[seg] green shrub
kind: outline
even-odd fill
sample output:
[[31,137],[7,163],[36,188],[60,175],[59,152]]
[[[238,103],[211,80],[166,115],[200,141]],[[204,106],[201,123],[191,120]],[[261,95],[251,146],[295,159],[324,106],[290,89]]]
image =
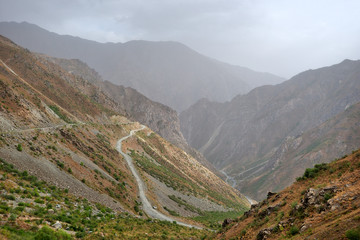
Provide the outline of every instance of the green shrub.
[[347,231],[346,232],[345,234],[348,239],[351,240],[360,240],[360,228],[356,228],[358,229],[351,229]]
[[56,162],[59,167],[63,169],[64,167],[64,163],[61,162],[57,160]]
[[325,193],[324,198],[325,202],[326,201],[332,198],[333,196],[333,194]]
[[291,206],[293,210],[297,205],[298,204],[297,201],[295,201],[291,203]]
[[321,171],[327,170],[329,168],[328,164],[324,163],[320,164],[317,164],[313,167],[315,168],[307,168],[304,173],[302,177],[299,177],[295,179],[298,181],[309,178],[315,178],[319,173]]
[[16,220],[17,216],[15,214],[11,214],[9,218],[9,222],[10,221],[12,222]]
[[56,231],[53,230],[47,226],[44,226],[37,232],[34,239],[37,240],[69,240],[73,238],[69,235],[69,234],[62,230]]
[[44,200],[43,200],[39,198],[38,198],[34,200],[35,203],[44,204]]
[[23,149],[22,150],[22,145],[19,143],[17,146],[17,150],[21,152]]
[[15,197],[12,195],[4,195],[3,197],[8,200],[15,200]]
[[289,234],[293,236],[299,233],[299,228],[295,226],[291,226],[290,231],[289,229]]

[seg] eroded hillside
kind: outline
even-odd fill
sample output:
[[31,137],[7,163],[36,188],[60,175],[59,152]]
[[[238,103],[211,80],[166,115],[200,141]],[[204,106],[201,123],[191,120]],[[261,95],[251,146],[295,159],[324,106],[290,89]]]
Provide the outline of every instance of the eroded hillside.
[[349,156],[345,156],[328,164],[323,163],[307,169],[303,175],[299,177],[293,185],[278,193],[268,193],[267,198],[261,202],[255,205],[241,217],[233,221],[229,220],[223,225],[224,227],[218,235],[217,239],[255,239],[259,240],[264,239],[359,239],[360,235],[360,200],[359,196],[360,182],[360,150],[354,152]]

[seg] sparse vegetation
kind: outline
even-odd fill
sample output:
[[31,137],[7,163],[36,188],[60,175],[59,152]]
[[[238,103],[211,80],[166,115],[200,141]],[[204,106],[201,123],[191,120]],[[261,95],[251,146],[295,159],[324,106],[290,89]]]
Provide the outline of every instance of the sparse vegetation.
[[[335,239],[342,239],[346,237],[348,239],[360,239],[360,230],[358,222],[360,217],[358,217],[359,211],[358,207],[359,201],[356,196],[359,186],[357,182],[359,171],[358,165],[360,160],[356,150],[351,156],[336,160],[328,164],[318,164],[311,168],[307,169],[301,179],[285,190],[267,198],[255,206],[240,218],[235,220],[238,223],[222,228],[219,232],[226,232],[226,238],[239,238],[239,232],[243,229],[248,230],[246,236],[247,239],[262,239],[265,235],[272,239],[284,239],[288,238],[295,239],[325,239],[330,236]],[[311,222],[311,227],[306,224],[303,224],[307,222]],[[291,204],[282,204],[290,200]],[[221,234],[219,239],[225,236]],[[347,189],[344,191],[338,189],[340,189]]]
[[198,208],[195,207],[190,204],[189,204],[184,200],[179,197],[177,197],[174,195],[169,195],[168,197],[175,202],[178,203],[179,206],[184,206],[185,210],[191,211],[192,212],[200,214],[198,215],[203,215],[204,213],[203,211]]
[[50,105],[49,108],[61,119],[67,123],[71,123],[71,121],[67,116],[62,113],[58,107],[59,106],[54,105]]
[[168,212],[169,212],[170,215],[175,216],[179,216],[179,214],[177,212],[167,208],[168,207],[164,207],[164,209]]
[[[129,239],[127,238],[140,239],[151,237],[156,239],[165,233],[168,238],[190,238],[201,239],[210,232],[187,228],[174,223],[148,219],[140,219],[131,217],[126,214],[116,214],[111,209],[99,204],[91,204],[85,199],[80,199],[69,194],[67,189],[61,190],[54,186],[50,186],[42,181],[38,181],[36,177],[29,175],[27,171],[21,172],[15,169],[13,165],[7,163],[0,158],[0,175],[8,174],[9,177],[0,181],[0,189],[4,189],[10,192],[10,189],[2,183],[9,178],[18,184],[23,186],[24,190],[14,190],[14,195],[9,195],[9,197],[2,195],[3,200],[0,203],[0,214],[9,214],[8,223],[0,226],[0,237],[5,236],[10,239],[23,239],[27,240],[42,239],[72,239],[74,238],[62,230],[56,231],[45,225],[45,221],[52,225],[59,220],[63,227],[75,232],[75,238],[96,239],[100,236],[96,233],[100,231],[107,235],[110,239]],[[24,196],[29,199],[34,203],[19,202],[17,208],[9,207],[6,201],[15,200],[15,194],[20,197]],[[17,225],[17,217],[21,212],[29,217],[35,217],[25,223],[31,228],[22,229],[21,225]],[[23,212],[26,207],[34,210],[27,212]],[[47,197],[40,197],[38,192],[42,192]],[[44,208],[36,204],[45,204]],[[138,203],[135,205],[139,211]],[[40,230],[39,226],[43,226]],[[160,233],[157,229],[161,229]]]
[[212,229],[218,229],[221,227],[221,223],[222,223],[224,219],[233,219],[238,217],[242,215],[243,213],[243,211],[230,211],[226,212],[214,211],[204,211],[202,215],[191,218],[194,220],[202,223],[206,226]]

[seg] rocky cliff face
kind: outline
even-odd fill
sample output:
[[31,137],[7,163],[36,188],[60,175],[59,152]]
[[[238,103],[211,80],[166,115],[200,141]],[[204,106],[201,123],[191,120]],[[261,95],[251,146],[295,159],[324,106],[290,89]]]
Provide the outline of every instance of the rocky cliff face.
[[33,24],[11,22],[13,23],[0,23],[0,33],[16,42],[16,43],[33,51],[43,53],[50,56],[69,59],[73,58],[82,60],[97,71],[104,79],[116,84],[134,88],[146,96],[153,100],[167,105],[178,111],[184,110],[201,98],[205,97],[217,101],[226,101],[238,94],[247,92],[254,87],[266,84],[276,84],[285,80],[272,74],[256,72],[246,68],[223,63],[202,55],[180,43],[174,42],[131,41],[126,43],[109,43],[103,44],[74,37],[55,34],[47,31]]
[[[214,164],[219,169],[223,169],[237,179],[239,188],[254,197],[261,198],[264,193],[260,196],[255,193],[271,176],[271,168],[267,167],[275,153],[291,139],[296,139],[305,132],[316,127],[360,101],[360,61],[345,60],[341,63],[333,66],[304,72],[281,84],[274,86],[266,86],[257,88],[245,95],[237,96],[229,103],[213,103],[206,101],[201,101],[180,114],[181,128],[189,144],[202,151],[206,158]],[[255,185],[247,186],[249,181],[255,180],[262,175],[261,181]],[[322,156],[316,161],[326,161],[326,157]],[[293,178],[286,178],[286,184],[290,184]],[[295,171],[290,166],[286,171]]]

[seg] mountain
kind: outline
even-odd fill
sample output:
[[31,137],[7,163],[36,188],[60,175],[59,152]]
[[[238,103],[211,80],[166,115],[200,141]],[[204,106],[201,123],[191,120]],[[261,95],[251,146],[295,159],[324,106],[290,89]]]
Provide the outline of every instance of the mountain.
[[195,158],[208,168],[217,174],[221,175],[199,152],[189,146],[183,136],[180,130],[180,121],[177,112],[165,105],[152,101],[132,88],[116,85],[108,81],[104,81],[98,73],[93,69],[89,68],[87,64],[77,59],[65,59],[50,57],[43,54],[37,54],[39,60],[42,61],[50,72],[57,72],[59,66],[66,71],[58,75],[65,77],[69,73],[80,78],[80,80],[74,81],[67,81],[72,85],[88,95],[95,102],[107,107],[124,115],[131,120],[137,121],[147,126],[164,138],[184,150]]
[[316,165],[312,168],[308,168],[298,180],[289,187],[278,193],[269,192],[266,199],[256,205],[252,205],[251,209],[239,218],[233,220],[229,219],[224,222],[223,227],[216,239],[255,239],[259,240],[268,239],[355,239],[360,239],[360,208],[359,210],[360,199],[358,196],[360,185],[360,151],[358,150],[353,152],[350,156],[344,156],[342,159],[334,161],[328,164],[320,164]]
[[66,35],[60,35],[50,32],[30,23],[1,22],[0,27],[0,33],[22,46],[32,51],[42,53],[54,57],[72,59],[79,59],[95,69],[104,79],[116,84],[134,88],[151,99],[169,106],[178,111],[182,111],[203,97],[216,101],[226,101],[238,94],[247,92],[254,87],[267,84],[276,84],[281,82],[285,79],[266,73],[259,73],[243,67],[234,66],[220,62],[202,55],[194,51],[181,43],[173,42],[132,41],[124,43],[100,43]]
[[[249,208],[249,203],[244,196],[231,187],[187,153],[167,141],[147,127],[129,119],[117,111],[118,103],[100,91],[98,87],[78,76],[71,74],[55,64],[18,46],[4,37],[0,37],[0,123],[0,150],[1,166],[12,172],[10,179],[1,189],[1,199],[8,202],[0,210],[12,211],[13,217],[4,216],[7,222],[18,229],[24,227],[28,230],[44,222],[55,224],[57,220],[62,226],[66,226],[77,234],[99,233],[104,226],[102,222],[119,217],[123,221],[128,218],[130,222],[134,222],[134,216],[146,218],[150,217],[168,221],[177,221],[179,225],[199,227],[206,226],[216,228],[218,219],[242,212]],[[82,208],[77,210],[76,218],[69,217],[64,209],[76,209],[69,199],[61,199],[59,190],[71,194],[71,199],[80,199]],[[18,203],[23,201],[31,206],[23,213],[17,211]],[[30,221],[29,225],[21,225],[27,219],[34,219],[40,221]],[[88,213],[81,222],[78,217],[85,211]],[[10,175],[4,174],[0,178],[7,180]],[[0,226],[5,232],[14,229]],[[25,219],[20,217],[20,213],[26,215]],[[32,183],[24,182],[20,185],[22,179]]]
[[[359,129],[358,122],[358,106],[350,107],[360,101],[360,61],[346,60],[338,64],[315,70],[310,70],[299,74],[284,83],[274,86],[265,86],[257,88],[245,95],[239,95],[229,102],[225,103],[217,103],[203,99],[185,111],[180,114],[181,129],[189,144],[203,153],[205,157],[219,169],[225,171],[229,177],[237,182],[237,188],[249,196],[259,200],[265,196],[266,192],[271,190],[276,191],[290,184],[293,180],[294,176],[311,164],[329,161],[328,155],[335,157],[350,151],[360,144],[359,139],[356,135]],[[324,125],[320,125],[333,118],[335,118]]]

